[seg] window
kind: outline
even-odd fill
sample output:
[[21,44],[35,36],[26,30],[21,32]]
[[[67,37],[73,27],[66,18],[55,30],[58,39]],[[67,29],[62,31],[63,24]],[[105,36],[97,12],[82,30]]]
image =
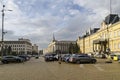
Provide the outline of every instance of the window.
[[109,38],[112,38],[112,32],[109,32]]
[[109,46],[110,50],[112,47],[110,43]]
[[120,44],[119,42],[118,47],[120,50]]
[[120,29],[118,32],[118,36],[120,36]]
[[117,35],[116,30],[114,33],[114,37],[118,36]]
[[116,43],[114,43],[114,49],[116,49]]

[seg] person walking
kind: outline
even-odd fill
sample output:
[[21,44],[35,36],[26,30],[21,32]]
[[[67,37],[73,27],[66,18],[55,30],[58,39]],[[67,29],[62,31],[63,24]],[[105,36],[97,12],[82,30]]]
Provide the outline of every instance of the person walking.
[[58,63],[61,64],[61,54],[59,54],[58,59]]

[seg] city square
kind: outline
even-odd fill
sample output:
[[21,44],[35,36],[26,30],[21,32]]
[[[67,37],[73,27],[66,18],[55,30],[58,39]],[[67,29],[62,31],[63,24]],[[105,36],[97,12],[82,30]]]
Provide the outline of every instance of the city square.
[[34,57],[30,59],[32,60],[23,63],[19,63],[5,64],[0,64],[0,79],[3,80],[119,80],[120,71],[119,66],[120,68],[120,63],[117,62],[119,61],[113,61],[113,63],[106,63],[104,62],[108,59],[97,59],[97,63],[93,64],[76,64],[61,62],[61,64],[60,65],[57,61],[45,62],[43,57],[38,58],[40,59],[35,59]]
[[96,0],[92,1],[88,0],[18,0],[0,0],[0,8],[1,12],[0,21],[1,26],[0,27],[0,67],[0,80],[119,80],[120,70],[120,13],[119,6],[120,0]]

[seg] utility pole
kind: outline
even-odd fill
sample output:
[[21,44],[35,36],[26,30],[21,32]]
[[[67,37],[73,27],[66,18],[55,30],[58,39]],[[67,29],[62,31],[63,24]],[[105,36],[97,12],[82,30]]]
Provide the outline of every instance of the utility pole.
[[3,57],[4,53],[4,33],[5,35],[4,28],[4,18],[5,14],[4,13],[5,9],[5,5],[3,5],[2,14],[2,35],[1,48],[1,57]]
[[3,57],[4,53],[4,37],[5,33],[8,33],[4,31],[4,21],[5,11],[13,11],[11,10],[5,10],[5,5],[3,5],[3,8],[1,12],[2,12],[2,34],[1,47],[1,57]]

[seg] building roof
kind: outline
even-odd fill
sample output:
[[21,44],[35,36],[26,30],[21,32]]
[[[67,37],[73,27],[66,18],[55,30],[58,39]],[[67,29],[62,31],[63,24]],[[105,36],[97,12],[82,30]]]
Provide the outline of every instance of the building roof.
[[[9,44],[9,43],[13,44],[14,42],[16,44],[21,43],[19,44],[23,43],[26,43],[30,45],[32,45],[30,42],[26,41],[5,41],[3,42]],[[1,44],[1,40],[0,42]]]
[[119,21],[120,18],[119,18],[118,14],[110,14],[106,17],[104,22],[108,25],[109,24],[113,24]]

